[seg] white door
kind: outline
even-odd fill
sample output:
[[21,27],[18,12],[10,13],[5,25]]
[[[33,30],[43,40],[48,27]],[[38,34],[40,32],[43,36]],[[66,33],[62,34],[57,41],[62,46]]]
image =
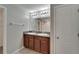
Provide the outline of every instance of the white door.
[[72,53],[79,53],[79,5],[65,5],[63,6],[57,6],[55,9],[55,53],[69,53],[67,54]]

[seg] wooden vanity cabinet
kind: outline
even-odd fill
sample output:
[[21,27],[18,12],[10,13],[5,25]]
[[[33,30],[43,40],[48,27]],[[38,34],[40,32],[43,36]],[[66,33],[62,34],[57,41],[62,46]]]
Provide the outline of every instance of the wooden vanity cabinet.
[[50,50],[50,41],[49,37],[44,37],[32,35],[25,34],[24,37],[24,47],[32,49],[41,53],[48,54],[49,54]]

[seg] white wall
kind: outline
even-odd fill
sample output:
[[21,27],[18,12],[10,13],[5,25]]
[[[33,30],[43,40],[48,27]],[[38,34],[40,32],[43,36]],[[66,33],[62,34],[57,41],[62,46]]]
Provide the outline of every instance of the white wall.
[[[20,8],[19,7],[21,6],[11,5],[2,5],[7,8],[7,41],[6,39],[7,43],[7,53],[12,53],[18,49],[22,47],[22,41],[23,37],[22,37],[24,29],[27,31],[28,30],[28,20],[25,18],[25,13],[27,11]],[[10,22],[16,23],[25,24],[27,24],[27,25],[25,25],[25,29],[23,26],[11,25],[9,25]]]
[[50,22],[50,52],[53,53],[54,53],[54,5],[51,5],[51,10],[50,8],[51,12],[50,10],[51,17]]

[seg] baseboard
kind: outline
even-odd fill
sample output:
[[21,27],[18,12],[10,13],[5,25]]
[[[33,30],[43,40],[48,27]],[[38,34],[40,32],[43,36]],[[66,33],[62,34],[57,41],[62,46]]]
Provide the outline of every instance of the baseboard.
[[20,50],[24,48],[23,46],[22,48],[18,49],[11,54],[15,54],[20,51]]

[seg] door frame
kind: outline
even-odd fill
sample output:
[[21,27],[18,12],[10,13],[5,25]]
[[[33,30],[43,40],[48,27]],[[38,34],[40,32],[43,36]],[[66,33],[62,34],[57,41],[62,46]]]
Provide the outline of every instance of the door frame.
[[56,46],[56,9],[58,8],[65,7],[69,5],[73,5],[71,4],[64,4],[62,5],[54,6],[54,54],[56,54],[56,48],[55,50]]
[[7,8],[1,5],[0,4],[0,8],[3,8],[4,9],[3,14],[3,18],[4,16],[3,21],[4,19],[3,24],[4,24],[3,27],[4,25],[3,30],[4,28],[3,32],[4,36],[3,34],[3,54],[6,54],[7,52]]

